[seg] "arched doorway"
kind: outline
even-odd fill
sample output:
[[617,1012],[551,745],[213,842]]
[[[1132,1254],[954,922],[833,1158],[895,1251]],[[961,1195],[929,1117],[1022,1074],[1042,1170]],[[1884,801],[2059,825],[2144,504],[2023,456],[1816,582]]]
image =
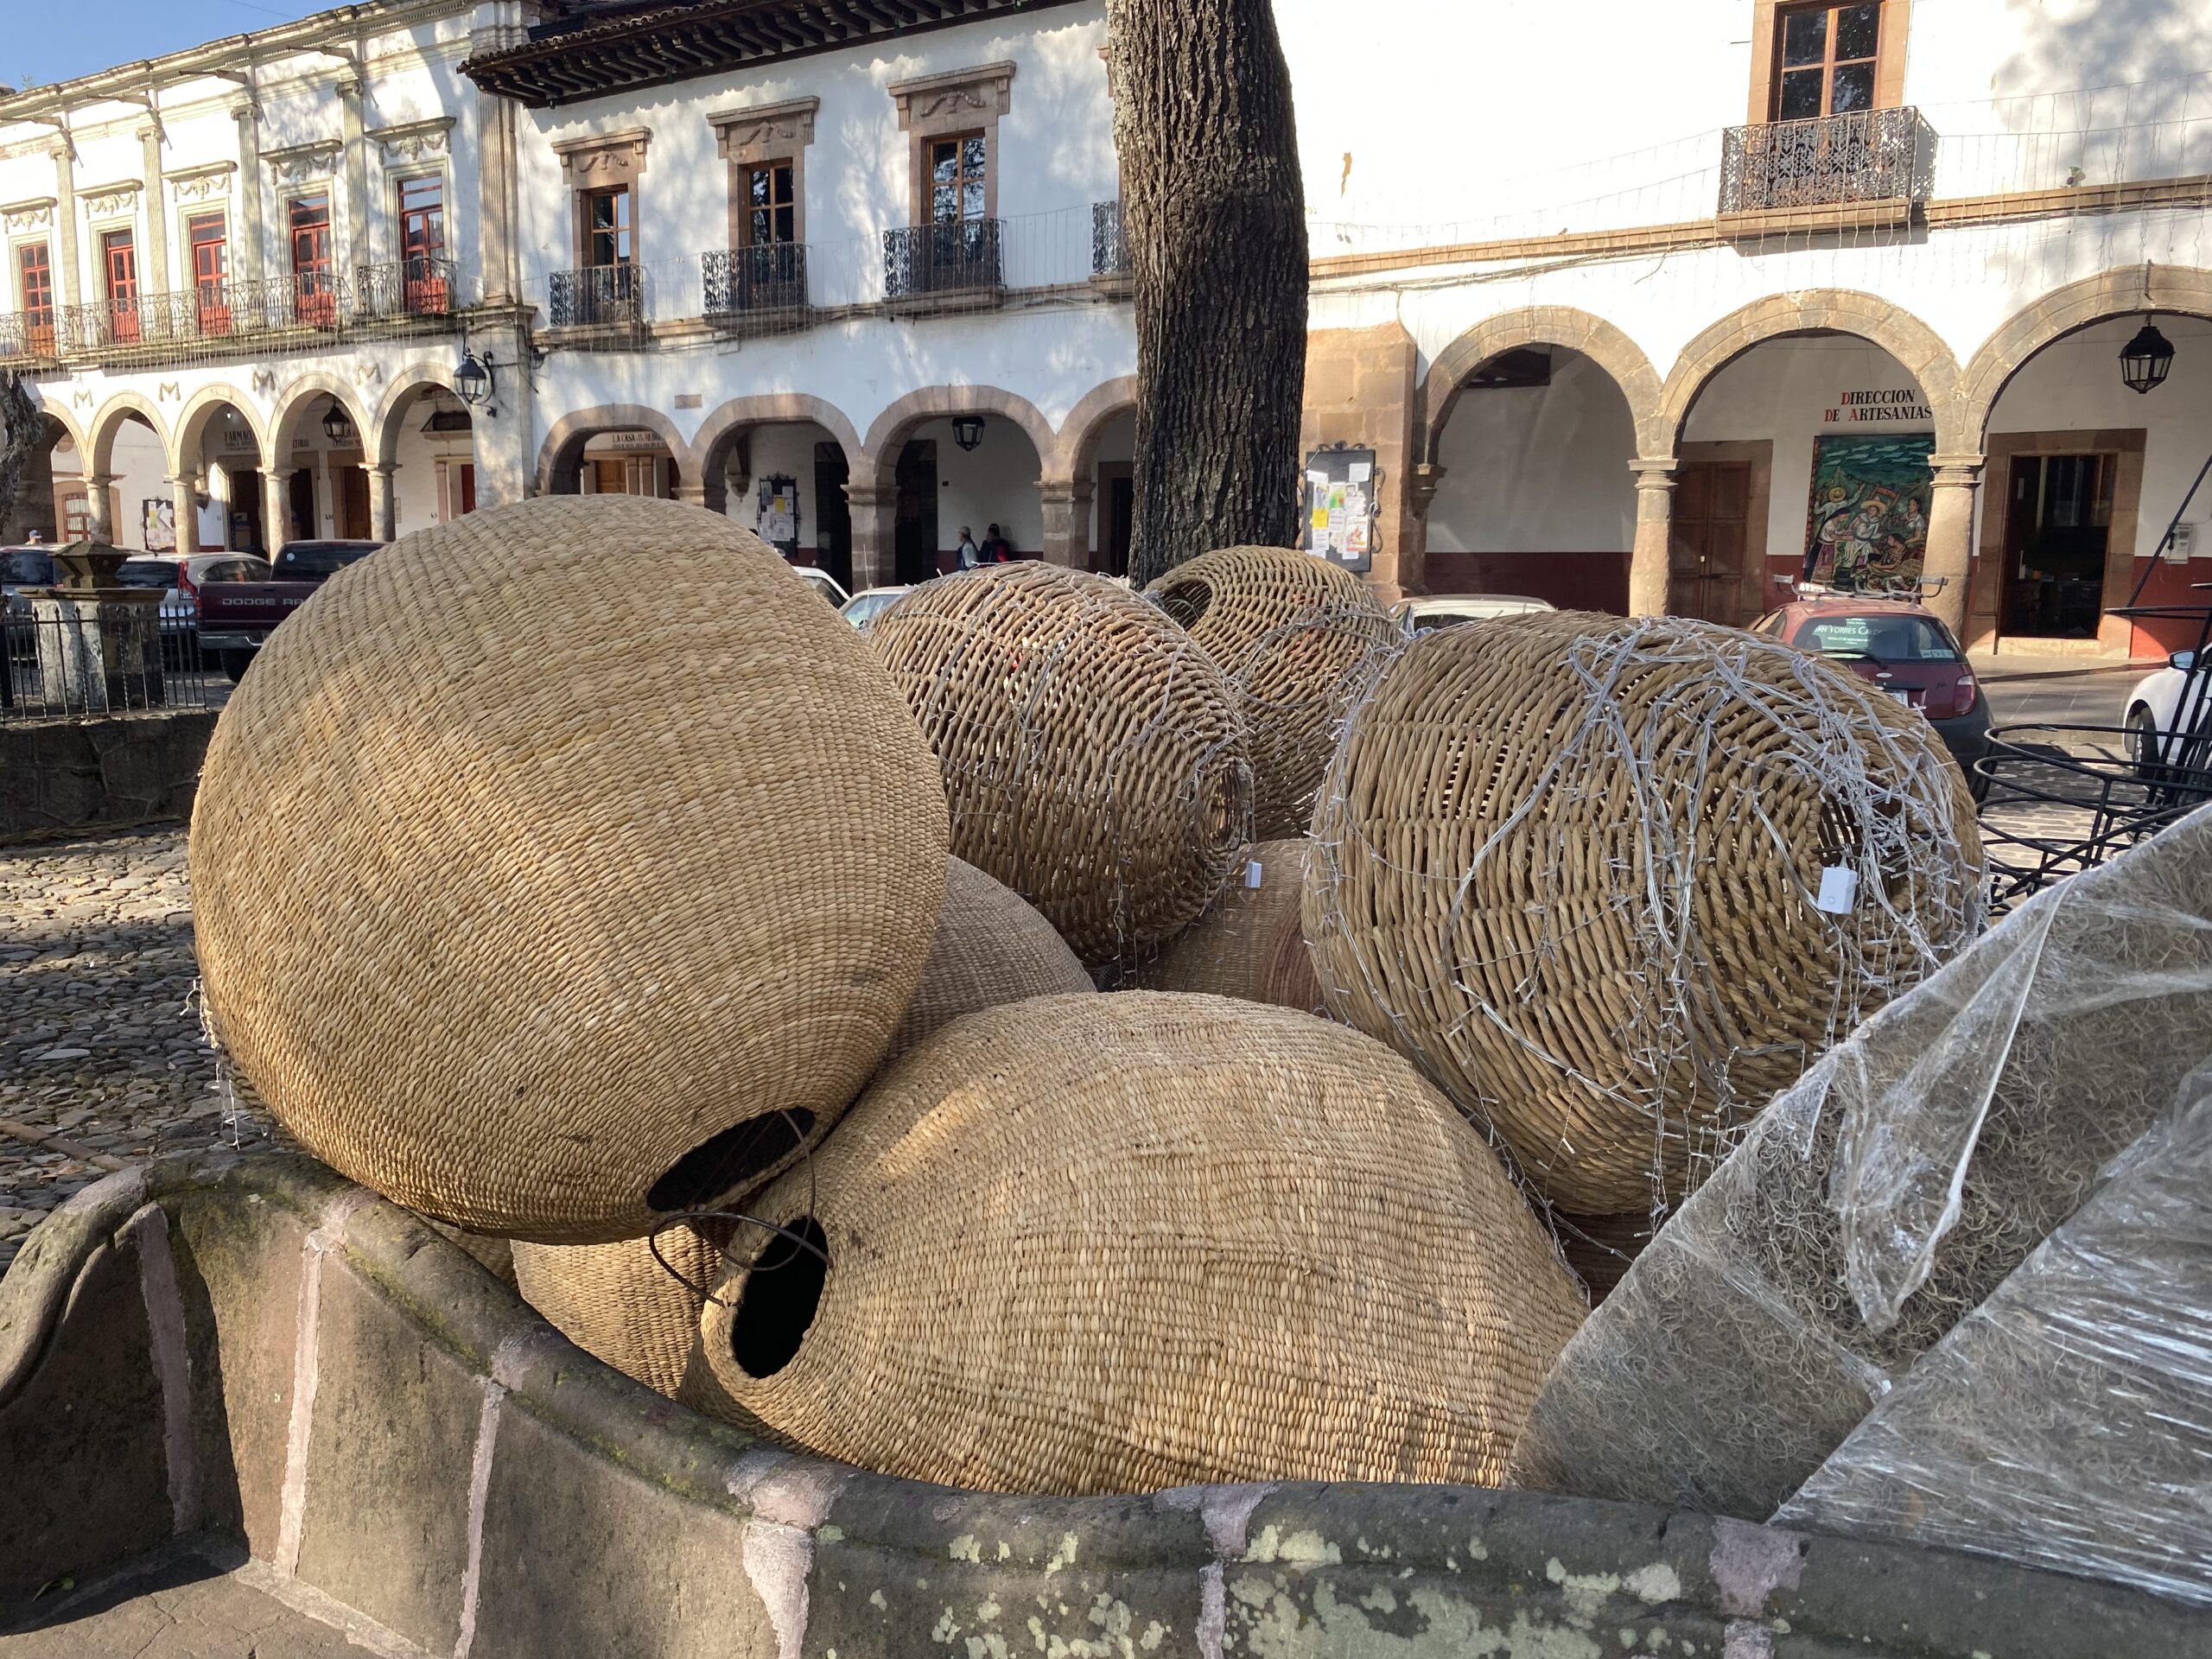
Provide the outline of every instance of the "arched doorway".
[[368,467],[367,419],[351,394],[335,384],[308,378],[293,387],[275,420],[270,439],[277,483],[269,493],[264,512],[272,516],[271,546],[278,548],[294,540],[328,538],[352,540],[378,539],[377,503]]
[[853,520],[849,489],[859,442],[850,422],[835,406],[803,394],[780,393],[733,399],[714,410],[702,425],[693,442],[704,505],[753,531],[793,563],[823,569],[849,592],[855,590]]
[[1695,386],[1677,443],[1666,603],[1668,612],[1742,626],[1792,597],[1801,584],[1916,594],[1923,569],[1932,499],[1938,411],[1918,377],[1888,350],[1858,335],[1819,331],[1777,334],[1729,359]]
[[2108,614],[2116,607],[2202,602],[2194,583],[2212,582],[2212,495],[2201,487],[2188,516],[2198,527],[2176,549],[2161,546],[2168,525],[2212,448],[2212,320],[2166,312],[2155,323],[2175,353],[2166,381],[2145,395],[2130,391],[2120,379],[2120,351],[2145,324],[2142,314],[2112,315],[2041,345],[2005,380],[1989,409],[1968,642],[2009,652],[2154,658],[2196,645],[2196,624],[2179,619],[2132,620]]
[[1090,487],[1090,569],[1100,574],[1125,578],[1128,575],[1134,513],[1135,410],[1125,408],[1105,421],[1096,431],[1087,474]]
[[1567,608],[1626,613],[1637,495],[1631,465],[1638,452],[1636,419],[1626,392],[1606,368],[1586,353],[1567,346],[1537,343],[1514,347],[1478,363],[1461,377],[1431,442],[1435,490],[1427,505],[1423,583],[1430,592],[1525,594]]
[[15,503],[4,517],[0,517],[0,546],[35,542],[52,544],[60,540],[61,515],[58,486],[67,482],[81,493],[79,443],[63,422],[48,412],[41,416],[40,433],[22,466]]
[[697,480],[686,478],[690,448],[666,416],[641,405],[604,405],[575,412],[554,423],[540,450],[537,486],[539,494],[621,493],[701,500],[704,498]]
[[473,413],[453,390],[441,381],[433,379],[397,388],[380,411],[378,436],[370,475],[372,507],[387,520],[375,526],[379,538],[388,538],[451,521],[476,509],[476,457]]
[[955,566],[962,529],[971,531],[980,548],[995,524],[1014,557],[1041,557],[1047,543],[1042,458],[1058,453],[1058,438],[1050,423],[1027,399],[994,386],[928,386],[906,394],[875,418],[864,447],[870,461],[854,487],[855,578],[865,584],[918,582]]
[[213,387],[188,404],[177,433],[178,474],[190,487],[197,524],[196,546],[202,550],[232,550],[267,556],[272,551],[264,516],[267,499],[262,432],[241,396]]

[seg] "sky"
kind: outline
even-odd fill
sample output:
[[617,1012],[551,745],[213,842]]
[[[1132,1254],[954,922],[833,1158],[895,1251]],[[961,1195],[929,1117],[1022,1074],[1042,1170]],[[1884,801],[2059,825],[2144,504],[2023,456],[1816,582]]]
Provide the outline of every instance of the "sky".
[[289,22],[340,3],[337,0],[0,0],[0,81],[15,86],[64,80],[136,60],[158,56],[225,36]]

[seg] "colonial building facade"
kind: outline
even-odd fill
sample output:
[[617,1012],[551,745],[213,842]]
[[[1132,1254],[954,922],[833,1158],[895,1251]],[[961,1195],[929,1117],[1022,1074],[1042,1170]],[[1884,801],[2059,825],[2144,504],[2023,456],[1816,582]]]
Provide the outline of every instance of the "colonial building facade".
[[[15,527],[150,547],[274,546],[306,535],[391,535],[540,491],[646,491],[726,511],[855,585],[915,579],[938,568],[965,528],[1057,562],[1113,570],[1127,557],[1135,363],[1101,0],[377,1],[0,101],[0,359],[29,373],[52,421],[43,472]],[[2212,448],[2212,13],[2179,0],[1685,0],[1666,8],[1275,0],[1296,92],[1313,263],[1306,429],[1312,535],[1386,592],[1520,590],[1588,607],[1751,620],[1798,580],[1942,579],[1937,602],[1978,649],[2151,655],[2164,632],[2110,613],[2212,582],[2212,493],[2183,504]]]

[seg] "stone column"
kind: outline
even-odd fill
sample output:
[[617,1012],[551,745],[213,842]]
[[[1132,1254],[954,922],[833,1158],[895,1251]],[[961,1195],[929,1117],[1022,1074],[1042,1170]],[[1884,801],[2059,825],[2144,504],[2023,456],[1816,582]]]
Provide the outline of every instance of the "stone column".
[[287,475],[273,468],[264,474],[264,531],[265,556],[272,559],[292,537],[292,530],[289,523],[289,479]]
[[51,149],[56,168],[56,205],[54,209],[56,302],[60,308],[73,307],[79,302],[81,285],[73,180],[75,154],[73,143],[65,137]]
[[478,238],[480,270],[486,304],[510,304],[515,302],[517,289],[513,220],[515,195],[513,168],[515,106],[511,101],[489,93],[480,93],[477,101],[477,137],[479,175]]
[[676,500],[703,508],[707,506],[707,491],[704,482],[697,477],[678,472],[675,476],[671,487],[672,497]]
[[351,292],[363,269],[370,263],[368,236],[369,211],[366,177],[366,142],[364,136],[363,106],[365,92],[365,81],[359,79],[340,83],[338,90],[340,109],[345,226],[345,266],[338,279],[340,292]]
[[395,466],[372,464],[365,467],[369,483],[372,522],[371,533],[374,539],[387,543],[397,537]]
[[1637,477],[1637,515],[1629,578],[1629,612],[1633,617],[1666,614],[1670,556],[1671,502],[1678,460],[1671,455],[1662,457],[1638,457],[1630,464]]
[[198,479],[194,475],[181,474],[171,480],[176,541],[175,556],[182,558],[201,550],[199,543]]
[[1090,521],[1094,486],[1089,480],[1045,480],[1039,485],[1043,510],[1043,556],[1046,562],[1074,569],[1087,569],[1090,567]]
[[1978,454],[1932,454],[1933,483],[1923,573],[1924,580],[1943,579],[1944,586],[1925,601],[1957,637],[1962,645],[1967,645],[1971,595],[1973,535],[1980,475],[1986,457]]
[[167,199],[162,179],[162,134],[158,120],[149,119],[137,130],[142,146],[143,176],[143,199],[146,204],[146,246],[139,276],[142,296],[167,295],[172,289],[168,250]]
[[[895,487],[867,476],[850,478],[846,486],[849,512],[851,556],[855,590],[896,583]],[[863,457],[862,466],[873,466]]]
[[84,478],[86,498],[89,537],[92,542],[113,544],[114,536],[112,487],[117,480],[113,475],[86,474]]
[[[1402,568],[1410,562],[1419,576],[1419,592],[1431,591],[1426,575],[1427,523],[1426,518],[1447,470],[1433,462],[1420,462],[1409,469],[1406,486],[1410,560],[1402,560]],[[1407,592],[1417,591],[1402,581],[1401,587]]]
[[240,100],[230,107],[238,129],[238,173],[236,184],[238,222],[229,251],[229,276],[233,282],[251,287],[263,280],[264,260],[264,184],[256,105],[250,100]]

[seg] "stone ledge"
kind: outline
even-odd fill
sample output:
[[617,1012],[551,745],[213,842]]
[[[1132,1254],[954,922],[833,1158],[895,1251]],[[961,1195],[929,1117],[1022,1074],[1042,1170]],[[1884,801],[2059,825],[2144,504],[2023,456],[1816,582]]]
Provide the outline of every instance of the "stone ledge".
[[10,781],[0,797],[0,842],[36,840],[188,817],[202,760],[217,717],[213,712],[193,709],[124,715],[88,720],[0,721],[0,777]]

